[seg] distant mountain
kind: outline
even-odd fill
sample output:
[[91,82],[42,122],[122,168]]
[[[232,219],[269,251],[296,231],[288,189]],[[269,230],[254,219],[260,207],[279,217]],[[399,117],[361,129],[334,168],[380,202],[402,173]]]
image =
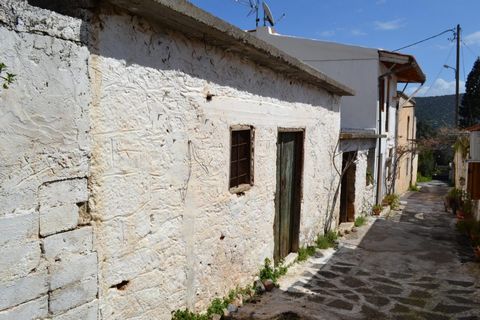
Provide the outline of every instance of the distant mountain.
[[[415,98],[416,104],[416,109],[417,123],[422,122],[434,129],[447,126],[450,127],[454,126],[455,118],[455,95],[445,95],[443,96],[421,97]],[[462,94],[459,98],[461,103]]]

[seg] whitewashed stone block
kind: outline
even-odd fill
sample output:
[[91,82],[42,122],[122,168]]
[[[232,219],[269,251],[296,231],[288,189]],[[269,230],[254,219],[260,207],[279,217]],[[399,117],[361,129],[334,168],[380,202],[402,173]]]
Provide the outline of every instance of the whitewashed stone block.
[[69,254],[80,254],[92,251],[93,239],[93,230],[91,226],[87,226],[74,230],[60,233],[49,236],[44,239],[44,249],[45,257],[51,261]]
[[67,312],[56,317],[55,320],[76,320],[80,319],[85,320],[96,320],[98,313],[98,299],[88,303],[72,309]]
[[33,210],[31,212],[19,215],[2,217],[0,219],[0,246],[15,243],[29,241],[30,239],[34,239],[38,237],[39,220],[38,213]]
[[0,320],[31,320],[36,319],[43,318],[47,317],[48,313],[48,295],[45,295],[39,298],[19,305],[0,312]]
[[27,301],[34,299],[48,292],[47,274],[46,270],[42,270],[22,278],[7,282],[0,283],[0,310],[13,306],[15,306]]
[[40,241],[35,241],[25,244],[4,246],[0,247],[0,279],[13,279],[19,277],[23,277],[28,275],[30,271],[39,266],[41,257]]
[[76,203],[88,201],[87,179],[80,178],[78,179],[72,179],[55,182],[50,183],[46,184],[40,188],[39,196],[41,205],[55,206],[67,203]]
[[72,283],[96,276],[97,272],[97,253],[91,253],[87,255],[80,255],[70,256],[61,260],[53,264],[49,267],[50,281],[50,289],[54,290]]
[[55,207],[40,207],[40,235],[45,236],[75,228],[78,224],[79,214],[78,206],[74,204],[69,203],[69,204],[60,205]]
[[50,295],[50,310],[53,314],[57,314],[62,313],[73,308],[94,300],[96,298],[97,290],[97,276],[93,277],[93,278],[80,282],[74,284],[70,286],[53,291]]

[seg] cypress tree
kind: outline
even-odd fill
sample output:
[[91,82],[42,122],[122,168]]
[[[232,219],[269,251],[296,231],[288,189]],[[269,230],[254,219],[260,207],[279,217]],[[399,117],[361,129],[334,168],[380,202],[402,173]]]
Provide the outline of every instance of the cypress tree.
[[465,93],[463,96],[461,105],[459,109],[459,117],[460,127],[464,128],[475,124],[480,122],[480,58],[477,58],[472,69],[469,74],[466,82],[465,89]]

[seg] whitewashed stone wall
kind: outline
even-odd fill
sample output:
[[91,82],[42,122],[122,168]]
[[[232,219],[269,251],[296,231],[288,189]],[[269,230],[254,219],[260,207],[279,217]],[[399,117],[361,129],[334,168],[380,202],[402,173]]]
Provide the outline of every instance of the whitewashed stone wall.
[[375,185],[374,183],[367,186],[366,181],[366,177],[368,150],[359,150],[357,153],[356,171],[355,184],[355,202],[356,216],[363,215],[367,215],[371,214],[372,207],[375,203]]
[[[251,283],[264,258],[273,256],[274,199],[276,182],[276,142],[278,128],[303,128],[306,132],[304,177],[300,240],[302,244],[310,243],[323,229],[323,222],[331,190],[331,164],[329,153],[334,149],[339,130],[339,99],[320,89],[295,82],[202,42],[191,41],[187,36],[155,27],[142,20],[126,16],[100,16],[103,27],[95,37],[97,41],[90,63],[93,87],[93,153],[90,207],[94,216],[100,267],[101,314],[106,318],[125,319],[169,319],[171,309],[186,307],[201,309],[214,297],[226,294],[229,289]],[[238,124],[253,125],[255,129],[255,185],[242,196],[228,192],[229,151],[229,127]],[[214,95],[211,101],[206,100],[207,93]]]
[[[0,267],[0,319],[169,319],[171,310],[187,306],[201,310],[213,297],[225,295],[229,289],[250,283],[265,258],[273,255],[274,200],[276,181],[276,141],[279,128],[298,128],[306,130],[300,241],[301,245],[312,243],[323,226],[336,181],[330,157],[339,134],[339,98],[319,89],[286,78],[231,54],[128,15],[100,16],[96,27],[89,29],[92,42],[84,43],[85,25],[81,20],[31,6],[24,1],[5,0],[0,3],[0,58],[18,78],[12,88],[0,91],[0,204]],[[228,192],[229,151],[229,128],[237,123],[255,126],[255,185],[242,196]],[[214,96],[210,102],[206,100],[207,93]]]
[[0,1],[0,61],[6,64],[11,72],[17,75],[15,83],[7,90],[0,88],[0,319],[97,319],[97,255],[93,248],[93,231],[79,215],[85,211],[88,198],[87,183],[90,153],[88,108],[90,99],[87,62],[89,51],[79,43],[81,21],[29,6],[25,1]]

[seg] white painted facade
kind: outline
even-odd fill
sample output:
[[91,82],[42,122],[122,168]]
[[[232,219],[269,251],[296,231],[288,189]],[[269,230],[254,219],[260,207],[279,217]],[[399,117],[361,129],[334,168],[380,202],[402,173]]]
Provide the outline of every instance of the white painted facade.
[[[98,15],[86,26],[85,21],[28,5],[26,1],[8,1],[0,3],[0,58],[18,78],[10,89],[0,91],[1,111],[0,153],[2,157],[1,178],[0,253],[8,259],[0,263],[0,319],[169,319],[171,310],[184,307],[202,310],[212,298],[225,295],[232,287],[250,284],[265,259],[273,257],[276,175],[276,143],[279,130],[297,128],[305,131],[300,230],[300,245],[311,244],[324,227],[326,213],[338,179],[332,167],[330,152],[335,148],[340,130],[340,96],[313,85],[295,80],[204,42],[189,38],[188,34],[167,29],[120,10]],[[242,195],[229,193],[228,182],[231,125],[254,126],[254,185]]]
[[0,61],[8,66],[8,71],[16,74],[16,80],[8,90],[0,89],[0,253],[0,319],[96,319],[98,306],[97,254],[93,244],[93,229],[86,222],[85,212],[89,194],[87,187],[91,151],[90,146],[90,121],[89,117],[90,89],[88,66],[89,52],[86,47],[79,44],[81,21],[29,6],[25,1],[1,1],[0,6]]
[[[302,38],[277,34],[271,27],[260,27],[253,33],[258,37],[330,76],[346,84],[355,90],[355,95],[350,97],[343,97],[341,105],[341,129],[343,133],[368,133],[383,137],[379,139],[351,139],[342,141],[342,151],[349,151],[361,150],[364,154],[369,148],[377,148],[374,175],[375,183],[379,183],[379,188],[362,188],[357,182],[355,189],[357,199],[375,199],[380,203],[387,192],[394,192],[392,184],[388,182],[388,177],[392,174],[390,165],[393,161],[396,151],[397,119],[396,115],[398,103],[397,92],[397,85],[398,79],[395,67],[409,64],[416,73],[412,82],[417,82],[423,75],[413,57],[377,49]],[[384,107],[380,106],[380,78],[384,79]],[[357,166],[363,170],[366,166],[362,156],[358,156]]]
[[[390,85],[385,84],[385,91],[390,87],[389,102],[385,101],[386,105],[382,113],[379,107],[379,77],[388,72],[387,68],[380,62],[378,49],[368,48],[282,35],[275,33],[271,27],[258,28],[254,34],[261,39],[300,59],[304,62],[355,89],[355,96],[342,98],[341,107],[341,132],[362,132],[386,136],[382,139],[379,153],[379,139],[363,139],[344,142],[343,151],[359,151],[359,156],[357,162],[357,176],[365,175],[366,163],[366,158],[362,155],[372,148],[377,150],[374,173],[375,185],[380,181],[382,185],[378,199],[382,199],[387,190],[385,181],[389,149],[394,148],[395,142],[395,115],[396,107],[395,98],[397,85],[395,75],[390,76]],[[375,186],[367,188],[361,181],[365,181],[365,177],[355,182],[355,194],[356,202],[362,199],[362,203],[375,204],[376,190]],[[370,207],[367,211],[364,205],[356,204],[357,213],[370,212]],[[378,157],[381,157],[382,177],[378,177]],[[387,107],[388,111],[389,128],[386,132]],[[381,132],[379,126],[381,120]]]

